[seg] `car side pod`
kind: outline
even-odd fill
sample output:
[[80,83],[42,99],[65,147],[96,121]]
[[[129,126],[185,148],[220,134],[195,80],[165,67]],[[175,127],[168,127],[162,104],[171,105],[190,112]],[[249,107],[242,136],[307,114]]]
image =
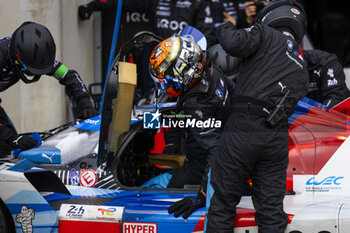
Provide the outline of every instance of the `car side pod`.
[[121,229],[123,211],[124,207],[109,206],[87,205],[66,204],[62,204],[60,209],[59,216],[59,233],[93,233],[97,232],[112,233],[121,233]]
[[9,168],[7,169],[11,171],[23,172],[28,170],[41,164],[61,164],[61,152],[60,150],[56,148],[46,147],[41,147],[33,149],[24,151],[22,151],[19,155],[19,157],[24,159],[13,166]]

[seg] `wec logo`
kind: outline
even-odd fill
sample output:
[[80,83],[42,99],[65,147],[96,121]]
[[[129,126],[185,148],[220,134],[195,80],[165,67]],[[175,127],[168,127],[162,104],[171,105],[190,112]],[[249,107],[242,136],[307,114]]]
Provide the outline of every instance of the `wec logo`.
[[341,180],[345,177],[341,176],[338,177],[334,176],[329,176],[320,181],[315,180],[315,178],[313,177],[307,180],[306,185],[313,185],[317,186],[326,185],[339,185],[341,184]]

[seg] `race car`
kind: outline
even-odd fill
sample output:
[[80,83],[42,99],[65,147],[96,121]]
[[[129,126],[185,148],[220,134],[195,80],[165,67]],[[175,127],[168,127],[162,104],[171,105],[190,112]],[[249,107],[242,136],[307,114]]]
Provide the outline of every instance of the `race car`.
[[[186,186],[181,189],[160,189],[139,187],[148,179],[182,165],[185,155],[169,155],[159,154],[166,144],[161,139],[163,130],[154,114],[167,114],[174,109],[175,103],[153,101],[152,90],[138,84],[147,79],[144,75],[147,68],[148,54],[160,39],[150,33],[145,32],[138,35],[122,47],[111,68],[106,84],[101,116],[95,117],[76,124],[69,124],[47,132],[43,143],[39,148],[21,152],[20,160],[9,159],[0,161],[0,232],[61,232],[109,232],[142,233],[203,232],[205,208],[197,210],[186,220],[168,213],[168,207],[178,200],[190,195],[197,195],[197,186]],[[321,104],[305,98],[300,102],[289,120],[290,126],[289,130],[290,146],[287,188],[284,203],[285,211],[289,217],[287,233],[331,233],[347,232],[350,225],[350,169],[346,168],[350,150],[350,99],[346,100],[330,110]],[[254,220],[255,212],[250,195],[243,197],[237,208],[237,214],[235,222],[235,232],[249,233],[258,232],[257,226]]]

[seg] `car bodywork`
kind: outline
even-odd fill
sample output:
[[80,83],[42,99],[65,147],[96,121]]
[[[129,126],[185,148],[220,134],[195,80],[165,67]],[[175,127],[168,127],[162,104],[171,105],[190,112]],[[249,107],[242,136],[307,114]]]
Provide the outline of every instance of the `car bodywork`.
[[[115,59],[108,78],[103,105],[102,115],[76,124],[71,124],[58,129],[38,148],[22,152],[20,161],[2,160],[0,167],[0,196],[4,205],[0,205],[2,214],[11,223],[2,229],[9,231],[13,228],[18,232],[114,232],[137,233],[203,232],[205,208],[197,210],[186,220],[180,217],[176,218],[166,210],[176,201],[190,195],[196,195],[197,187],[186,187],[182,189],[164,189],[138,188],[141,183],[161,173],[169,171],[169,166],[158,167],[150,163],[152,159],[158,164],[168,165],[174,162],[173,168],[181,164],[177,159],[167,155],[160,156],[151,154],[160,141],[153,138],[161,136],[162,130],[143,128],[143,113],[155,111],[155,105],[139,105],[143,98],[148,98],[148,89],[141,90],[142,96],[133,101],[134,107],[131,122],[126,128],[118,126],[115,114],[120,91],[119,72],[121,61],[137,65],[138,83],[145,81],[142,76],[145,71],[144,59],[159,39],[149,33],[141,33],[126,44]],[[331,233],[347,232],[350,225],[350,171],[347,167],[350,152],[349,99],[331,109],[308,99],[301,100],[289,121],[290,125],[289,134],[290,141],[287,192],[284,202],[285,211],[290,219],[286,232],[291,233],[311,232],[320,233]],[[243,197],[237,208],[237,214],[235,222],[235,232],[249,233],[258,232],[254,219],[255,213],[251,198],[249,195]],[[156,103],[159,111],[163,113],[171,110],[175,107],[174,103]],[[111,138],[118,138],[116,145],[110,146]]]

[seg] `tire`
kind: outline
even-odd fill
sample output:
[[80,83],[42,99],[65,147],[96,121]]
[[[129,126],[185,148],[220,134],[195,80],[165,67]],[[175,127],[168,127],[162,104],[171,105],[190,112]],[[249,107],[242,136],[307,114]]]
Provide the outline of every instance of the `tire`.
[[3,201],[0,198],[0,232],[3,233],[15,233],[14,223],[11,215],[9,211]]

